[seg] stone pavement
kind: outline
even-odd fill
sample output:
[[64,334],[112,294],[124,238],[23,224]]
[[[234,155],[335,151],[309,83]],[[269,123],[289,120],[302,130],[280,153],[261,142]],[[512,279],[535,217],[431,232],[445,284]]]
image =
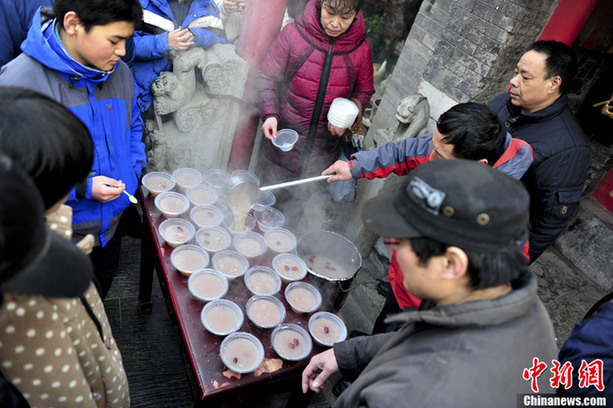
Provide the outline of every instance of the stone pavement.
[[[133,408],[144,407],[190,407],[193,403],[184,365],[157,281],[153,289],[153,310],[149,312],[137,312],[139,255],[140,241],[126,236],[123,243],[120,274],[116,279],[105,303],[113,331],[123,356],[129,382]],[[580,321],[593,304],[611,289],[611,280],[606,275],[608,271],[598,271],[606,277],[595,278],[584,273],[567,260],[561,251],[568,243],[561,242],[547,250],[530,268],[539,279],[539,295],[551,316],[559,347],[566,340],[576,322]],[[345,321],[349,330],[370,332],[384,299],[376,290],[377,279],[387,275],[387,260],[380,254],[386,251],[379,241],[377,248],[363,263],[354,280],[345,302],[338,313]],[[323,393],[313,398],[310,407],[330,407],[335,399],[330,390],[339,376],[334,376]],[[281,407],[286,406],[288,395],[279,395],[273,398],[251,404],[252,408],[267,407]]]

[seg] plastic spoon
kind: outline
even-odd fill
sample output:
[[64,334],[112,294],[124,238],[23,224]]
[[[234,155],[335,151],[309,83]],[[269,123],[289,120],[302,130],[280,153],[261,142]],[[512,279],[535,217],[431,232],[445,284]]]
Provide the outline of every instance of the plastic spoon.
[[138,203],[138,200],[134,196],[130,194],[125,190],[122,191],[122,192],[127,195],[131,203],[136,204]]

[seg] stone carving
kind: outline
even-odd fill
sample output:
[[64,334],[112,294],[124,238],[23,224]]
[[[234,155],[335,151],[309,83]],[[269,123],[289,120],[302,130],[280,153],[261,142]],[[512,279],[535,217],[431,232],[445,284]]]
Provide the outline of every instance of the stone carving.
[[396,141],[404,139],[408,137],[418,137],[426,127],[430,116],[430,108],[426,97],[420,94],[414,94],[403,99],[397,107],[395,117],[397,121],[391,128],[381,129],[377,129],[370,141],[365,142],[365,148],[371,149],[391,141]]
[[151,85],[154,101],[155,120],[147,121],[145,129],[145,140],[148,151],[148,166],[150,170],[171,171],[181,167],[190,167],[202,171],[214,168],[226,168],[233,137],[238,120],[238,114],[249,67],[248,63],[236,55],[235,46],[217,44],[206,50],[196,47],[174,54],[172,71],[162,73]]

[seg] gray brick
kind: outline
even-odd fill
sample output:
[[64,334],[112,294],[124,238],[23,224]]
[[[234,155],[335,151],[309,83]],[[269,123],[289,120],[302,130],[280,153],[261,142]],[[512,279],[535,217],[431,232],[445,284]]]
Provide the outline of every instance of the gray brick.
[[431,50],[422,43],[417,41],[413,41],[409,44],[409,48],[411,52],[415,54],[420,56],[425,59],[429,59],[432,54],[432,50]]
[[440,40],[440,39],[435,37],[432,35],[426,33],[423,39],[423,44],[427,47],[433,51]]
[[502,43],[503,43],[506,38],[508,32],[499,27],[492,25],[488,25],[484,27],[485,29],[484,34],[491,39],[497,42]]
[[524,10],[524,8],[512,3],[513,2],[505,1],[500,5],[498,9],[502,14],[506,16],[514,19],[518,17]]
[[432,20],[442,25],[446,25],[450,18],[450,16],[449,9],[445,9],[435,6],[432,9],[431,16]]
[[410,34],[415,40],[419,41],[423,41],[423,38],[426,33],[426,31],[421,27],[417,25],[413,25],[410,30]]
[[442,31],[443,29],[443,25],[431,19],[426,18],[422,18],[418,23],[416,22],[418,26],[422,28],[427,32],[432,33],[434,34]]

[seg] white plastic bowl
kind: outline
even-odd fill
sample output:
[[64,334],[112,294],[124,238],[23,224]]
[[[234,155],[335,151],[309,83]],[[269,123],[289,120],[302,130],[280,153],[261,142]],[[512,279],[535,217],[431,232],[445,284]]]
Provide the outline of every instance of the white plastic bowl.
[[227,293],[229,285],[227,278],[219,272],[213,269],[203,269],[190,275],[187,285],[190,292],[194,297],[201,301],[206,302],[221,298]]
[[190,205],[189,200],[182,194],[175,192],[163,192],[156,196],[154,202],[155,207],[167,218],[173,218],[178,217],[185,213],[188,209]]
[[220,356],[223,363],[232,371],[243,374],[255,371],[262,363],[264,358],[264,349],[262,344],[256,337],[249,333],[243,332],[236,332],[227,336],[222,342],[220,346]]
[[318,309],[321,305],[322,299],[320,292],[316,287],[308,283],[300,281],[288,283],[284,293],[287,301],[295,313],[311,313]]
[[332,347],[334,344],[345,340],[347,336],[347,328],[343,321],[335,314],[323,311],[325,312],[317,312],[310,317],[308,325],[309,331],[314,340],[320,345],[328,347]]
[[209,228],[218,226],[222,223],[224,219],[224,215],[222,211],[218,208],[212,205],[199,205],[192,208],[190,212],[190,218],[194,224],[200,228]]
[[190,202],[193,206],[204,205],[212,205],[217,201],[218,195],[217,191],[213,187],[203,184],[198,185],[187,188],[186,195]]
[[232,242],[232,238],[225,228],[219,227],[214,227],[210,228],[200,228],[195,234],[196,242],[208,252],[211,253],[215,253],[228,248]]
[[312,350],[312,341],[308,332],[301,327],[295,324],[287,323],[289,324],[281,324],[274,329],[271,335],[271,343],[274,350],[279,356],[288,361],[299,361],[308,357]]
[[285,222],[285,218],[283,214],[278,210],[272,207],[267,207],[261,211],[255,212],[255,217],[257,221],[257,224],[261,231],[265,232],[271,229],[278,228],[282,227]]
[[212,265],[214,269],[222,273],[230,281],[239,277],[243,276],[249,267],[249,261],[242,255],[240,253],[233,250],[222,250],[222,251],[215,253],[212,258]]
[[210,258],[207,252],[198,245],[188,244],[177,247],[172,251],[170,256],[171,264],[183,275],[188,276],[197,271],[205,268],[209,265]]
[[281,285],[281,280],[277,273],[272,269],[266,266],[257,265],[252,267],[247,270],[244,276],[245,285],[253,295],[273,295],[279,292]]
[[297,244],[297,240],[294,234],[290,231],[286,229],[280,228],[274,228],[266,231],[264,235],[268,248],[277,253],[291,252],[295,250]]
[[176,183],[173,176],[167,173],[163,172],[152,172],[145,174],[142,178],[142,184],[152,196],[156,196],[161,193],[172,190],[174,188]]
[[201,321],[206,330],[215,335],[224,336],[237,331],[242,325],[244,321],[244,315],[238,304],[226,299],[218,299],[209,302],[204,306],[201,312]]
[[297,255],[289,253],[280,253],[273,258],[272,263],[273,268],[280,277],[282,281],[287,283],[301,280],[307,275],[307,268],[305,262]]
[[246,313],[251,322],[260,328],[267,329],[274,328],[285,320],[286,312],[285,307],[280,300],[273,296],[262,296],[254,295],[246,302]]
[[233,239],[233,247],[247,259],[252,259],[260,256],[266,252],[267,248],[266,241],[262,235],[251,231],[247,231],[245,232],[241,232],[235,235]]
[[290,129],[282,129],[277,132],[277,137],[272,140],[272,144],[276,147],[283,151],[288,151],[292,150],[299,137],[298,133],[294,130]]
[[175,170],[172,174],[176,182],[177,188],[180,192],[185,193],[188,188],[201,184],[203,180],[201,173],[197,170],[189,168],[181,168]]
[[195,228],[192,223],[181,218],[171,218],[165,220],[159,225],[158,230],[160,234],[169,246],[173,247],[177,247],[186,243],[193,239],[195,232]]

